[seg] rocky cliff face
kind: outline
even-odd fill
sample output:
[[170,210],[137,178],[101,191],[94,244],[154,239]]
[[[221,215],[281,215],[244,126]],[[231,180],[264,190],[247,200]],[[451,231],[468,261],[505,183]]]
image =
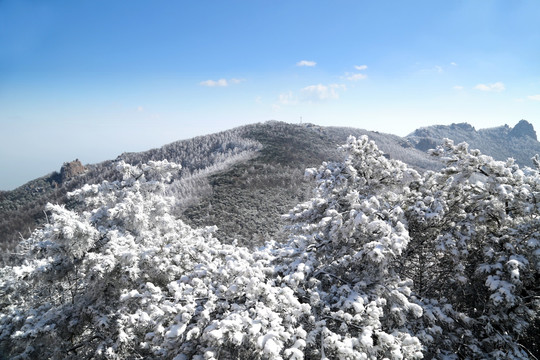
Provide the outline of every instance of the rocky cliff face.
[[62,183],[72,178],[85,172],[87,170],[86,169],[78,159],[75,160],[70,162],[65,162],[61,168],[60,175],[60,179]]
[[515,137],[523,137],[527,136],[533,138],[534,140],[538,140],[537,137],[536,133],[532,124],[525,120],[520,120],[510,132],[509,135]]

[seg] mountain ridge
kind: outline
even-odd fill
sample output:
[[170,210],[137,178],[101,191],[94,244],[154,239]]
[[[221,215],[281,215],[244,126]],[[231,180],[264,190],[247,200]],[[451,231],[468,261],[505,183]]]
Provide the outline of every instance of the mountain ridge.
[[517,163],[521,166],[532,166],[531,158],[537,153],[540,153],[540,144],[537,139],[536,131],[531,123],[522,119],[513,127],[506,125],[476,130],[472,125],[465,123],[454,123],[450,125],[436,125],[420,128],[405,137],[416,148],[423,151],[433,148],[442,143],[444,138],[448,138],[458,143],[467,142],[470,148],[478,149],[484,154],[491,156],[495,159],[500,161],[504,161],[509,158],[514,158]]
[[[179,200],[175,214],[193,226],[218,225],[218,236],[225,242],[237,241],[243,245],[256,246],[269,237],[279,239],[282,226],[280,216],[299,202],[308,198],[313,187],[303,176],[305,168],[319,166],[322,162],[342,160],[338,148],[350,135],[358,137],[364,135],[375,141],[389,157],[403,161],[420,171],[436,169],[441,165],[425,152],[442,142],[443,137],[453,137],[456,142],[468,141],[471,148],[477,148],[499,160],[508,153],[520,164],[531,165],[530,158],[540,150],[532,124],[520,122],[512,128],[507,126],[477,130],[469,124],[438,125],[419,129],[406,137],[355,128],[337,127],[326,127],[310,124],[292,124],[276,121],[268,121],[239,127],[218,133],[173,142],[160,147],[137,153],[123,153],[115,159],[85,166],[71,176],[63,178],[57,171],[34,180],[11,191],[0,191],[0,246],[8,253],[22,237],[47,220],[42,208],[48,202],[63,204],[69,208],[78,204],[66,194],[87,183],[98,183],[104,180],[115,181],[115,164],[121,160],[133,164],[165,159],[179,163],[184,167],[171,184],[169,192]],[[487,140],[496,141],[497,145],[489,144]],[[502,145],[505,151],[499,151]],[[525,156],[524,149],[529,151]]]

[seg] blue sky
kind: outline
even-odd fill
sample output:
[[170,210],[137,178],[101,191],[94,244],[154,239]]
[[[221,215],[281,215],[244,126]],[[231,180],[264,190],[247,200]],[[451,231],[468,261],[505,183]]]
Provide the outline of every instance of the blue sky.
[[85,164],[114,158],[124,151],[141,151],[177,140],[229,129],[240,125],[273,119],[296,123],[302,120],[321,125],[350,126],[405,136],[420,126],[467,122],[478,128],[515,124],[524,117],[540,131],[540,1],[526,1],[269,1],[114,1],[1,0],[0,13],[0,189],[10,189],[60,168],[63,162],[78,158]]

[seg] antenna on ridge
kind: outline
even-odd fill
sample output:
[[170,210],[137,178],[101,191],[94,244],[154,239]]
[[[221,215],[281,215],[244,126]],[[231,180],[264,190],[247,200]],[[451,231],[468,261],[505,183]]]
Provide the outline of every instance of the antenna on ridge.
[[302,124],[302,116],[300,116],[300,124]]

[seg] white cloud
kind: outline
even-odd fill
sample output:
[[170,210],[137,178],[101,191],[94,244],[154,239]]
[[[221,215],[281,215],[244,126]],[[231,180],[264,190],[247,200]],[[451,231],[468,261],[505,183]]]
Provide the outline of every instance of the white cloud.
[[200,85],[210,87],[226,87],[232,84],[238,84],[242,82],[246,81],[246,79],[238,78],[232,78],[228,80],[223,78],[222,79],[216,80],[208,80],[200,82]]
[[450,65],[454,66],[458,66],[458,64],[454,62],[451,62]]
[[443,72],[443,68],[442,67],[437,65],[437,66],[434,67],[435,69],[438,73],[442,73]]
[[340,84],[333,84],[326,86],[322,84],[318,84],[305,87],[301,89],[302,101],[316,102],[323,101],[331,99],[338,99],[339,95],[337,91],[339,89],[345,90],[347,86]]
[[350,74],[352,73],[346,73],[346,76],[347,80],[354,81],[362,80],[363,79],[367,78],[367,74],[357,73]]
[[316,66],[316,62],[314,61],[304,60],[300,60],[302,61],[297,62],[296,65],[299,66],[313,67]]
[[464,89],[464,87],[459,85],[456,85],[452,88],[459,91],[460,91]]
[[259,104],[262,104],[262,97],[260,96],[258,96],[255,98],[255,102]]
[[[346,80],[355,81],[361,80],[367,78],[367,75],[362,73],[352,73],[346,72],[345,75]],[[367,65],[355,65],[354,68],[359,71],[362,71],[367,69]]]
[[535,101],[540,101],[540,94],[535,95],[527,96],[528,99]]
[[279,103],[285,105],[292,105],[297,104],[298,101],[291,91],[288,91],[290,92],[280,94],[278,98]]
[[138,106],[137,108],[137,112],[143,112],[144,110],[144,108],[142,106]]
[[236,84],[246,81],[246,79],[241,79],[234,78],[230,79],[230,81],[232,84]]
[[500,92],[506,89],[503,83],[501,82],[495,82],[497,83],[489,84],[479,84],[475,86],[475,89],[482,91],[493,92]]
[[347,86],[344,84],[330,84],[328,85],[318,84],[304,87],[296,94],[291,91],[281,93],[278,97],[278,101],[272,105],[274,111],[280,110],[282,106],[296,105],[303,102],[311,103],[316,102],[320,102],[333,99],[339,99],[339,91],[347,90]]
[[278,111],[284,106],[297,105],[298,101],[297,97],[294,95],[292,91],[287,91],[289,92],[278,94],[278,99],[276,103],[272,104],[272,108],[274,111]]
[[229,85],[226,79],[220,79],[216,81],[212,80],[208,80],[200,82],[200,85],[204,86],[213,87],[225,87]]

